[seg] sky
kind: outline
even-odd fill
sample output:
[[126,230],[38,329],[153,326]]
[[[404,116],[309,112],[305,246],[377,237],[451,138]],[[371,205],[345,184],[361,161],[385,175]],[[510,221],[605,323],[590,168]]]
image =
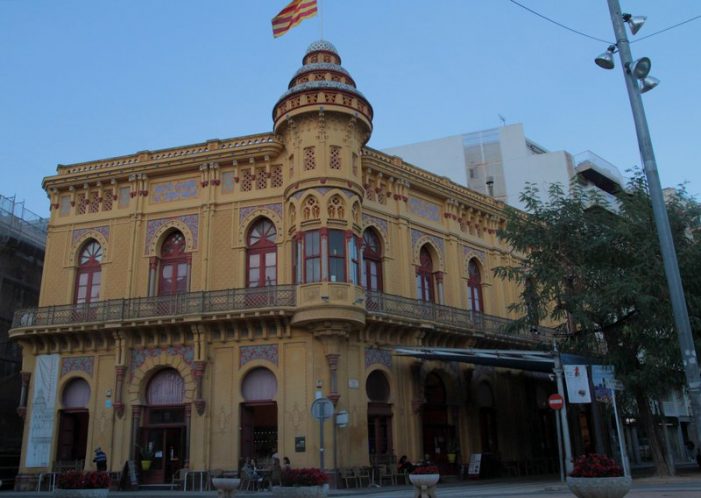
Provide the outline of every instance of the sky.
[[[322,37],[336,45],[344,65],[374,108],[374,130],[368,145],[378,149],[501,126],[500,114],[508,124],[523,122],[527,137],[549,150],[578,153],[589,149],[624,171],[641,164],[634,125],[619,59],[614,70],[604,71],[592,62],[615,39],[606,0],[518,0],[529,8],[600,41],[567,31],[505,0],[320,0],[321,14],[274,40],[270,21],[288,0],[0,0],[0,194],[24,201],[27,208],[46,217],[50,203],[40,185],[44,177],[54,175],[58,164],[67,164],[271,131],[273,105],[286,89],[309,44]],[[637,39],[701,14],[699,0],[621,0],[622,11],[649,17],[643,29],[631,39],[633,56],[652,58],[652,74],[662,83],[643,97],[663,187],[685,183],[690,194],[701,195],[701,149],[698,145],[701,116],[700,82],[701,19],[635,43]]]

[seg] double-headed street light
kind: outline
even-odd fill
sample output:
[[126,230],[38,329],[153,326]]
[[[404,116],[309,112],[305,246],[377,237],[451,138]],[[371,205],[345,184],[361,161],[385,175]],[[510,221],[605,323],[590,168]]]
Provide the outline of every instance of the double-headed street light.
[[653,212],[672,306],[675,326],[681,351],[687,386],[696,424],[697,433],[701,434],[701,374],[699,368],[676,254],[653,149],[641,95],[659,84],[659,80],[649,76],[651,61],[647,56],[633,61],[624,23],[628,23],[634,36],[642,26],[646,17],[636,17],[621,12],[619,0],[607,0],[617,43],[609,47],[606,52],[596,58],[595,63],[605,69],[612,69],[614,65],[613,54],[618,51],[622,64],[637,135],[640,154],[648,184]]

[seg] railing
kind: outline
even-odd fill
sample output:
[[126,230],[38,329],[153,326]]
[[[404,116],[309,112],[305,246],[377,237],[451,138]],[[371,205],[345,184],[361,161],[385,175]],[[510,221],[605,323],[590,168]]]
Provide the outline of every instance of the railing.
[[[293,308],[296,304],[297,285],[279,285],[266,287],[195,292],[165,296],[109,300],[86,304],[55,306],[20,310],[15,312],[12,327],[16,328],[76,324],[83,323],[150,319],[198,314],[202,315],[233,312],[254,309],[266,309]],[[508,328],[511,320],[486,314],[373,291],[366,291],[365,307],[369,315],[382,316],[411,320],[448,327],[464,331],[479,332],[484,334],[527,338],[533,340],[539,339],[528,331],[513,331]],[[542,337],[552,331],[545,328],[539,328]]]
[[[374,291],[368,291],[366,295],[366,310],[371,314],[405,318],[462,329],[466,331],[470,330],[494,335],[519,336],[533,340],[540,339],[530,331],[511,331],[508,327],[512,320],[463,309],[426,302],[400,296],[386,294]],[[540,326],[537,333],[547,334],[553,331]]]
[[251,309],[293,307],[296,303],[296,285],[253,288],[195,292],[165,296],[109,300],[83,304],[56,306],[19,310],[14,313],[12,328],[59,325],[94,322],[133,320],[193,314],[223,313]]

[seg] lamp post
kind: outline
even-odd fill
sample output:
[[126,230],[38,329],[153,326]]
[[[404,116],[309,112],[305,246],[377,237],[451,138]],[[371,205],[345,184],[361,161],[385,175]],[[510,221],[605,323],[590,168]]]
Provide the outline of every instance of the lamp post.
[[613,69],[613,60],[611,56],[617,47],[621,62],[634,120],[640,153],[649,188],[651,201],[670,297],[675,325],[696,426],[697,433],[701,434],[701,378],[676,254],[653,149],[641,95],[658,84],[658,80],[647,76],[650,68],[650,60],[645,57],[633,62],[624,23],[628,22],[634,35],[638,31],[645,19],[621,13],[619,0],[607,0],[616,39],[616,45],[609,48],[606,54],[599,56],[595,62],[605,69]]

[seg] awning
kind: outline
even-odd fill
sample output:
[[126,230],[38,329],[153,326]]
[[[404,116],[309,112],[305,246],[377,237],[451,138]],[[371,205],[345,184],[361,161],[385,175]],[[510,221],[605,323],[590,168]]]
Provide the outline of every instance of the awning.
[[[555,352],[489,349],[477,349],[401,347],[393,349],[393,354],[401,356],[410,356],[416,358],[458,362],[531,371],[551,373],[554,367]],[[569,354],[560,354],[561,364],[591,364],[592,361],[582,356]]]

